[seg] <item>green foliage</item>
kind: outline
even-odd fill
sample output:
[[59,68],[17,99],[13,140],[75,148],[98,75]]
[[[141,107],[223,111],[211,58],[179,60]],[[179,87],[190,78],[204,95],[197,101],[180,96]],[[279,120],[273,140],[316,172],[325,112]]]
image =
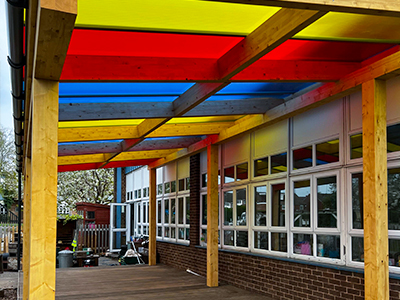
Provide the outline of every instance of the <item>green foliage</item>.
[[9,209],[17,198],[18,188],[18,182],[15,161],[15,149],[12,132],[6,129],[0,128],[0,194],[3,198],[4,203],[8,209]]
[[63,225],[64,225],[69,221],[74,221],[78,220],[83,219],[83,216],[76,214],[72,215],[62,214],[57,216],[57,221],[63,221]]

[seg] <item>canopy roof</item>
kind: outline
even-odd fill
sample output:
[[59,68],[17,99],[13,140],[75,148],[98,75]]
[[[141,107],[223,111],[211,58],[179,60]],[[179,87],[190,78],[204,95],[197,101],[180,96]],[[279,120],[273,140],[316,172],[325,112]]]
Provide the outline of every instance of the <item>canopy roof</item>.
[[[363,76],[384,60],[398,55],[400,39],[400,19],[392,13],[377,15],[376,11],[361,10],[355,13],[341,12],[316,11],[261,5],[250,5],[209,1],[159,0],[123,0],[78,0],[78,14],[60,79],[59,98],[59,171],[78,170],[149,164],[154,167],[200,150],[209,143],[220,143],[241,134],[267,125],[342,96],[359,88],[358,76]],[[275,4],[283,1],[268,1]]]

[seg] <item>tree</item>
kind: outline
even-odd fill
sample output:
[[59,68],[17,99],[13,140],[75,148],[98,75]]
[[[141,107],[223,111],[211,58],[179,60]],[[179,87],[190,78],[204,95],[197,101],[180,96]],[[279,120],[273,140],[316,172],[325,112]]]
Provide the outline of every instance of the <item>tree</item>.
[[0,128],[0,195],[3,197],[5,206],[9,209],[14,202],[18,196],[18,183],[15,160],[15,147],[12,132],[11,130]]
[[114,187],[114,173],[113,169],[99,169],[95,170],[67,172],[58,173],[58,204],[65,204],[70,208],[75,208],[75,203],[80,202],[87,202],[101,204],[107,204],[113,201]]

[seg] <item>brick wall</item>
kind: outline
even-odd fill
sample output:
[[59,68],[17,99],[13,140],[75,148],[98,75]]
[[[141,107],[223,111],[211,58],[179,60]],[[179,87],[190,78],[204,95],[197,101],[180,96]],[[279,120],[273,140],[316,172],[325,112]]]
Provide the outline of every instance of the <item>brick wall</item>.
[[190,223],[191,227],[189,235],[191,242],[192,247],[199,244],[200,231],[200,227],[195,225],[200,223],[200,203],[199,199],[200,189],[200,154],[190,156]]
[[126,201],[126,180],[125,167],[122,167],[121,170],[122,175],[121,182],[121,203],[125,203]]
[[[349,299],[356,300],[364,299],[364,284],[363,273],[354,272],[325,267],[287,261],[241,253],[236,253],[225,251],[219,251],[219,276],[220,282],[225,282],[247,290],[264,294],[272,299],[307,299],[318,300],[322,299],[341,300]],[[160,255],[160,262],[184,270],[189,269],[201,275],[206,276],[206,249],[186,246],[163,242],[157,242],[157,250]],[[400,299],[400,279],[390,279],[390,300]]]

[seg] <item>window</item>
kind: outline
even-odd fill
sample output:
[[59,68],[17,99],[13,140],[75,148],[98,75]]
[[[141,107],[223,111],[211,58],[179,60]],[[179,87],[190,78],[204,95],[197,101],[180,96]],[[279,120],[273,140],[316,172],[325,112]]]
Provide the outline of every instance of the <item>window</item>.
[[148,201],[139,201],[134,203],[134,211],[136,215],[135,224],[135,229],[134,231],[136,236],[145,235],[147,236],[149,233],[149,206]]
[[86,219],[95,219],[95,211],[86,211]]
[[264,251],[287,252],[287,231],[285,218],[286,214],[285,209],[286,208],[285,201],[285,183],[275,181],[260,185],[253,186],[253,205],[254,215],[252,227],[252,233],[253,241],[252,246],[255,251]]
[[[288,171],[287,170],[287,153],[285,152],[286,153],[282,153],[275,155],[265,157],[254,160],[254,177],[264,176],[266,175],[275,174]],[[270,167],[268,166],[271,165]]]
[[[200,245],[202,246],[206,246],[207,242],[207,194],[203,193],[200,198],[201,202],[200,203],[200,209],[201,213],[200,218],[200,229],[201,227],[200,234]],[[219,235],[220,233],[220,222],[218,217],[218,221]],[[218,216],[220,216],[220,208],[218,205]],[[220,240],[218,240],[218,243],[220,243]],[[218,200],[219,198],[219,193],[218,195]]]
[[190,222],[190,196],[185,196],[176,198],[164,199],[163,203],[163,214],[164,218],[162,227],[164,231],[163,239],[170,240],[168,241],[189,242]]
[[186,177],[188,178],[179,179],[178,184],[178,188],[179,192],[187,190],[191,189],[190,188],[190,177]]
[[246,161],[245,163],[237,164],[239,165],[229,167],[224,169],[224,183],[230,183],[236,181],[247,180],[248,178],[248,164]]
[[164,182],[164,190],[166,194],[171,192],[170,187],[170,182],[166,182],[165,184]]
[[339,139],[335,139],[305,147],[293,150],[293,170],[296,170],[304,168],[308,168],[314,166],[326,165],[327,164],[340,162],[339,161],[340,146]]
[[320,258],[337,259],[341,259],[340,248],[341,243],[338,217],[338,172],[332,172],[308,176],[304,176],[297,179],[292,179],[293,227],[293,254],[298,255],[311,256]]
[[235,180],[234,171],[234,167],[232,166],[233,167],[225,168],[224,171],[224,183],[228,183],[236,181]]
[[223,223],[223,242],[225,246],[229,246],[247,248],[248,246],[248,217],[247,206],[248,208],[247,199],[247,188],[239,188],[233,190],[225,191],[223,201],[224,212]]
[[162,195],[163,193],[163,185],[162,184],[158,184],[157,187],[157,195]]

